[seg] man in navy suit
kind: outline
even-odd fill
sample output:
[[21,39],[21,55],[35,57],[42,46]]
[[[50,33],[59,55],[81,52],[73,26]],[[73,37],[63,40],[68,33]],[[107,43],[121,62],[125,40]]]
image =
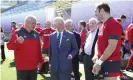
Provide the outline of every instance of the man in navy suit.
[[56,17],[53,22],[55,29],[56,27],[56,32],[54,32],[54,33],[50,35],[50,51],[49,49],[50,56],[49,54],[50,62],[51,78],[51,80],[71,80],[72,64],[72,59],[74,58],[78,51],[78,49],[75,37],[73,33],[66,31],[64,26],[64,22],[63,18],[59,17]]

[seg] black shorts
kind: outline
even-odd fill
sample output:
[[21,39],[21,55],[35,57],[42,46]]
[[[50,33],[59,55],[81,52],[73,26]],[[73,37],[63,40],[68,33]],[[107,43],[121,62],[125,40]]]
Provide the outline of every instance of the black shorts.
[[17,70],[17,80],[37,80],[37,69],[33,69],[35,70]]
[[104,77],[116,77],[120,75],[120,64],[121,66],[120,61],[107,61],[109,62],[104,62],[102,65],[101,71]]
[[48,56],[49,49],[44,48],[41,50],[42,54],[47,54]]

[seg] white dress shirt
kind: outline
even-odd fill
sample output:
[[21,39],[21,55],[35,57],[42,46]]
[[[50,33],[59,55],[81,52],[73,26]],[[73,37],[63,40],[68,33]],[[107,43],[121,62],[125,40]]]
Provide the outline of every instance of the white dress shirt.
[[96,36],[97,30],[97,29],[93,32],[90,31],[87,38],[85,43],[84,50],[85,54],[90,55],[91,55],[92,48],[95,36]]
[[[63,34],[63,32],[59,32],[61,33],[60,38],[60,42],[59,47],[61,45]],[[57,33],[57,39],[59,35],[59,34],[58,30]]]

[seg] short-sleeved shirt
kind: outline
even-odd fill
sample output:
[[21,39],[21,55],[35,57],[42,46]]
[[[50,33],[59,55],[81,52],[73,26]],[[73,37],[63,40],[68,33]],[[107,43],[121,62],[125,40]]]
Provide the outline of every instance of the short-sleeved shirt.
[[43,47],[43,48],[48,49],[49,47],[49,40],[50,34],[54,32],[55,30],[51,28],[49,29],[45,29],[40,32],[40,35],[43,40],[43,44],[44,42]]
[[112,61],[110,60],[116,61],[120,61],[120,56],[121,42],[122,31],[122,27],[115,19],[111,17],[111,18],[108,19],[102,26],[99,31],[97,43],[98,47],[98,57],[100,58],[103,54],[109,43],[108,42],[109,39],[114,39],[118,40],[118,44],[117,44],[116,48],[112,54],[106,61]]

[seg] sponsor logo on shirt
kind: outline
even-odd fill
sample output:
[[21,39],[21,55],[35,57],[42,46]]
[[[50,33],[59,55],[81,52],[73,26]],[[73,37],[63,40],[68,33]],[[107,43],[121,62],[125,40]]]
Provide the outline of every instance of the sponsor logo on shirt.
[[44,36],[50,36],[50,34],[44,34]]

